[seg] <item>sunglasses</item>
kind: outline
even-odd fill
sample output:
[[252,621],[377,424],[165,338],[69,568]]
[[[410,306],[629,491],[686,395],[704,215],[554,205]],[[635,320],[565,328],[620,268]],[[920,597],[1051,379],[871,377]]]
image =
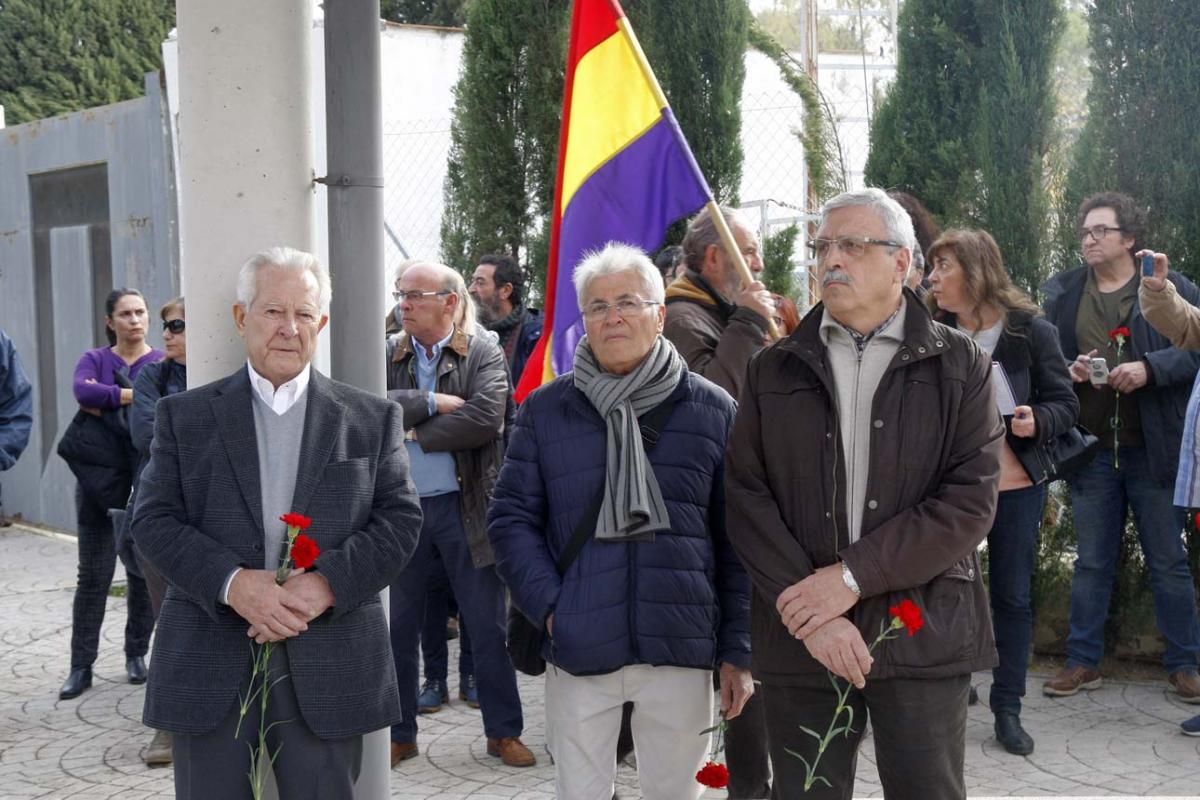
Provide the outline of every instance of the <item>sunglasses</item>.
[[182,319],[174,319],[172,320],[167,320],[163,322],[163,331],[170,331],[171,333],[176,335],[181,334],[185,331],[185,321]]

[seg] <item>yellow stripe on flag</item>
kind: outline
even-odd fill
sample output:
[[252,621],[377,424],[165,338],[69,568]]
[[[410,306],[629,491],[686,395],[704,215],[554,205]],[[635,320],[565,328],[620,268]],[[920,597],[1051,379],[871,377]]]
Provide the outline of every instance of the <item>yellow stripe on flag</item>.
[[662,106],[654,89],[647,81],[639,59],[626,34],[617,33],[590,50],[579,62],[574,73],[569,133],[562,180],[561,208],[566,209],[573,195],[591,174],[660,119]]

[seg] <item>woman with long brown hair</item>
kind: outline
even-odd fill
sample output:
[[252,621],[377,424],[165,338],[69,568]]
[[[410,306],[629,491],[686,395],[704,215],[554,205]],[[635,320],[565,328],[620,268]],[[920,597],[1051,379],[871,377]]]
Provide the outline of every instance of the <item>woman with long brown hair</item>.
[[988,535],[989,591],[999,664],[994,670],[989,704],[995,717],[995,737],[1009,753],[1024,755],[1033,752],[1034,742],[1020,724],[1021,699],[1025,691],[1027,665],[1032,636],[1031,583],[1037,541],[1048,479],[1045,443],[1074,426],[1079,406],[1054,325],[1040,318],[1041,310],[1011,281],[994,238],[984,230],[945,231],[928,249],[931,266],[929,303],[936,319],[965,333],[1002,366],[1016,406],[1004,419],[1007,429],[1001,461],[1000,493],[994,523]]

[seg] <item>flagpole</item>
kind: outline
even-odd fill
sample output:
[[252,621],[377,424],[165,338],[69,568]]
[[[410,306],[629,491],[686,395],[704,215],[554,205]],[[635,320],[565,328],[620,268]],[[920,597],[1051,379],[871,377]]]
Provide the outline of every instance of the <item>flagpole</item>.
[[[715,224],[727,255],[732,261],[743,287],[748,287],[755,280],[746,263],[743,255],[725,218],[717,202],[713,199],[708,202],[706,207],[711,218]],[[772,318],[768,316],[767,321],[768,333],[772,340],[778,340],[781,335]]]

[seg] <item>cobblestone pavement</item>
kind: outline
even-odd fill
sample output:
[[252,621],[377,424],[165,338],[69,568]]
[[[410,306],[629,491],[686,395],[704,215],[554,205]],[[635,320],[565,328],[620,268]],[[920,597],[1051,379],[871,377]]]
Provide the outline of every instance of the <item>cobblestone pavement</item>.
[[[120,798],[126,800],[173,797],[170,768],[148,769],[139,757],[151,734],[139,724],[143,690],[124,681],[122,649],[124,599],[110,598],[93,688],[74,701],[58,701],[57,690],[66,675],[76,552],[71,538],[48,536],[15,527],[0,530],[0,734],[0,800],[36,798]],[[983,704],[970,709],[967,733],[967,783],[970,797],[1200,796],[1200,739],[1181,736],[1177,724],[1200,709],[1182,704],[1161,682],[1110,682],[1100,690],[1065,699],[1049,699],[1040,694],[1041,676],[1032,676],[1023,719],[1038,745],[1029,759],[1004,754],[991,736],[991,715]],[[421,718],[420,756],[399,766],[392,774],[392,798],[399,800],[456,800],[460,798],[546,800],[554,798],[552,768],[545,756],[540,680],[522,678],[526,725],[524,740],[540,757],[537,768],[508,769],[486,755],[479,715],[455,699],[447,710]],[[857,795],[882,797],[869,741],[859,760]],[[639,798],[635,771],[623,766],[619,775],[618,795],[627,800]],[[988,674],[975,679],[985,700]],[[724,797],[724,792],[710,791],[706,798]]]

